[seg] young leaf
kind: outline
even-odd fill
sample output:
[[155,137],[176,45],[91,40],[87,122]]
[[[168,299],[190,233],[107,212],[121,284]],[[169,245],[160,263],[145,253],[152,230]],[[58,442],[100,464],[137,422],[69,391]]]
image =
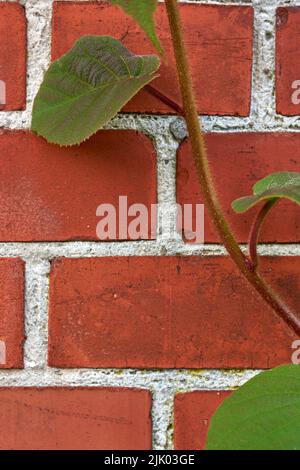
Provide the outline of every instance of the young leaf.
[[205,449],[213,450],[300,450],[300,365],[290,365],[279,367],[270,371],[265,372],[257,376],[248,382],[224,401],[212,418]]
[[85,36],[78,40],[70,51],[52,64],[45,75],[44,80],[36,97],[33,108],[32,130],[44,137],[50,142],[62,145],[72,145],[81,143],[110,121],[127,102],[142,88],[156,77],[156,72],[160,64],[159,58],[155,56],[137,56],[133,54],[114,38],[101,36]]
[[238,213],[243,213],[262,201],[266,201],[281,198],[286,198],[300,204],[300,173],[294,172],[281,172],[277,173],[274,173],[257,182],[253,188],[253,195],[245,197],[236,200],[231,204],[234,211]]
[[156,34],[155,28],[154,15],[157,5],[157,0],[110,0],[111,3],[118,5],[125,11],[125,13],[134,18],[140,26],[146,33],[160,54],[163,52],[162,48]]

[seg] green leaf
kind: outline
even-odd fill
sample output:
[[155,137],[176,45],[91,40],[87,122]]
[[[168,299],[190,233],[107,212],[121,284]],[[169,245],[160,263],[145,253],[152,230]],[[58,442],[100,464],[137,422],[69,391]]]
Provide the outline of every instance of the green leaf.
[[279,173],[274,173],[264,178],[256,183],[253,188],[253,195],[244,197],[236,200],[232,203],[233,210],[238,213],[243,213],[262,201],[267,201],[280,198],[285,198],[300,204],[300,173],[294,172],[277,172]]
[[248,382],[224,401],[212,418],[205,449],[213,450],[300,450],[300,365],[290,365],[279,367],[270,371],[265,372],[257,376]]
[[127,14],[135,19],[140,26],[146,33],[160,54],[163,52],[162,48],[156,34],[155,27],[154,16],[157,6],[157,0],[110,0],[111,3],[120,6],[125,12]]
[[136,93],[157,76],[156,72],[160,64],[159,58],[155,56],[137,56],[133,54],[114,38],[101,36],[85,36],[78,40],[70,51],[52,64],[45,75],[44,80],[36,97],[33,108],[32,129],[38,134],[46,138],[49,142],[64,145],[72,145],[81,143],[110,121],[118,112]]

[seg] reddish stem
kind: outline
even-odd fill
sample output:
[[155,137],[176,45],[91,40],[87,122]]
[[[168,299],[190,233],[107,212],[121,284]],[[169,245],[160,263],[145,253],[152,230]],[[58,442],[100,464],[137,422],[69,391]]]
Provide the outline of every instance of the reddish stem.
[[165,0],[166,4],[178,74],[186,120],[194,159],[199,182],[202,188],[206,206],[211,216],[217,230],[223,243],[234,262],[241,272],[269,306],[291,327],[296,334],[300,336],[300,319],[282,300],[255,270],[251,269],[248,257],[243,254],[238,243],[235,238],[225,217],[216,192],[210,170],[205,143],[201,129],[192,82],[186,47],[184,42],[183,31],[177,0]]
[[256,218],[252,226],[249,239],[249,254],[251,262],[252,268],[256,269],[258,265],[258,258],[257,247],[262,226],[269,212],[278,200],[278,198],[274,198],[274,199],[267,201],[258,213]]
[[153,96],[161,101],[176,112],[182,115],[184,115],[184,111],[182,107],[177,103],[152,86],[148,84],[145,88],[146,91]]

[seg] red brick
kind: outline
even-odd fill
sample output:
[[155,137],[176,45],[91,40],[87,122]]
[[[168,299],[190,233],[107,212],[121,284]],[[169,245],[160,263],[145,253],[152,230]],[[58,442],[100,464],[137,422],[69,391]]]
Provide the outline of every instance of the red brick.
[[[290,362],[292,351],[291,345],[295,338],[289,329],[258,297],[236,271],[231,261],[226,257],[138,257],[118,258],[79,259],[59,259],[54,262],[50,278],[49,359],[50,366],[67,367],[200,368],[266,368]],[[300,278],[299,269],[299,259],[291,257],[265,259],[262,269],[267,277],[295,308],[299,307]]]
[[24,264],[22,260],[18,259],[0,259],[0,324],[0,369],[22,368],[23,366],[24,318],[23,314],[24,308]]
[[6,84],[6,105],[2,104],[2,94],[0,94],[0,110],[20,110],[25,108],[26,100],[26,23],[24,7],[16,3],[0,3],[0,80]]
[[120,195],[127,195],[129,205],[136,202],[144,204],[148,207],[156,202],[156,157],[152,143],[147,137],[134,131],[116,131],[111,130],[99,132],[81,146],[61,147],[48,144],[44,140],[26,132],[7,132],[0,134],[1,162],[0,176],[1,180],[0,197],[2,206],[0,218],[0,241],[23,241],[96,240],[96,227],[101,218],[96,216],[96,208],[103,203],[113,204],[117,209]]
[[[180,5],[183,22],[185,27],[185,37],[190,54],[192,70],[194,77],[199,111],[204,114],[239,115],[244,116],[249,115],[252,60],[253,13],[251,7],[193,5]],[[135,53],[151,53],[155,52],[145,35],[134,22],[119,9],[102,1],[98,2],[54,2],[52,56],[57,58],[67,51],[80,36],[88,34],[113,36],[120,40]],[[173,55],[167,18],[164,6],[160,5],[157,12],[157,23],[158,33],[166,52],[167,60],[161,69],[161,76],[153,84],[164,93],[175,100],[180,101],[180,94],[176,79],[175,61]],[[123,109],[129,112],[172,113],[171,109],[143,91]]]
[[[300,63],[299,53],[300,43],[299,31],[300,25],[300,7],[291,7],[287,8],[277,8],[277,24],[276,47],[276,84],[277,106],[277,112],[281,114],[291,116],[300,114],[300,104],[294,104],[292,98],[293,93],[296,91],[293,87],[293,83],[300,80],[300,75],[299,71]],[[300,96],[298,92],[296,98]],[[299,91],[299,84],[297,88]]]
[[216,410],[222,402],[229,394],[231,392],[207,391],[196,392],[177,394],[175,398],[174,419],[174,442],[175,450],[199,450],[204,449],[210,420]]
[[151,397],[149,391],[132,389],[68,388],[1,388],[0,393],[0,449],[5,450],[126,450],[151,449],[151,423],[150,419]]
[[[299,171],[300,155],[300,134],[265,134],[255,133],[223,134],[206,134],[209,159],[217,190],[226,215],[232,226],[237,237],[240,242],[247,242],[251,224],[257,212],[257,207],[243,215],[234,213],[231,207],[231,202],[235,199],[252,193],[252,187],[255,182],[270,173],[278,171]],[[300,212],[296,205],[290,202],[280,202],[277,207],[273,209],[265,223],[261,236],[261,242],[300,242]],[[177,174],[177,201],[181,204],[191,204],[204,203],[197,178],[190,145],[186,140],[181,146],[178,153]],[[216,234],[207,211],[205,211],[205,242],[220,242]]]

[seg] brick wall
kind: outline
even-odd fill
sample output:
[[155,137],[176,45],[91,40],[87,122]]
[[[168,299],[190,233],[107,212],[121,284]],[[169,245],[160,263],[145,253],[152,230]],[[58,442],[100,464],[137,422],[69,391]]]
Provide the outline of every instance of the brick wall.
[[[201,194],[197,185],[183,121],[155,99],[141,92],[109,126],[80,147],[65,149],[49,145],[29,132],[32,102],[50,60],[64,53],[81,34],[109,34],[121,39],[135,52],[148,52],[151,48],[138,28],[115,8],[103,2],[24,0],[18,3],[0,0],[0,80],[6,84],[6,103],[0,104],[0,201],[0,386],[0,448],[72,448],[191,449],[203,447],[210,417],[218,405],[231,389],[242,384],[260,369],[290,362],[295,336],[253,293],[228,259],[207,219],[205,248],[168,237],[168,229],[176,202],[201,202]],[[250,219],[236,216],[229,210],[231,200],[249,191],[254,181],[269,172],[281,170],[299,171],[300,109],[296,95],[292,100],[299,62],[300,1],[259,0],[249,1],[195,1],[181,2],[198,102],[217,185],[223,196],[223,203],[240,242],[246,243]],[[300,303],[299,240],[300,214],[295,207],[284,203],[271,214],[273,225],[262,232],[263,271],[273,285],[297,308]],[[125,193],[130,203],[160,204],[163,214],[154,240],[125,241],[121,235],[111,242],[98,242],[96,235],[96,207],[103,201],[114,204]],[[175,99],[179,98],[166,18],[161,4],[158,13],[158,30],[169,57],[156,86]]]

